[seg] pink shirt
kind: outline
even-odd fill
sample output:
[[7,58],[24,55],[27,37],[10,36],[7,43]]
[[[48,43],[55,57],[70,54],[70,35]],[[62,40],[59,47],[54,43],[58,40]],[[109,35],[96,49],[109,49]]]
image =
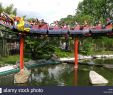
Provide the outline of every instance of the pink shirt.
[[89,26],[86,26],[82,29],[86,30],[90,28]]
[[63,28],[61,29],[65,30],[69,30],[69,27],[67,26],[63,26]]
[[56,25],[56,27],[55,25],[53,29],[56,30],[60,29],[60,27]]
[[80,30],[80,25],[76,25],[78,26],[75,26],[74,30]]
[[95,29],[99,29],[98,30],[103,28],[101,27],[103,26],[97,25],[99,26],[95,26]]

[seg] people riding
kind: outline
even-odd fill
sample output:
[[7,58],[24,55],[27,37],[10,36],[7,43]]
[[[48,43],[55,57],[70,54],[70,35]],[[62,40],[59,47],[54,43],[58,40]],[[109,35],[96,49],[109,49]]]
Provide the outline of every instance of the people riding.
[[96,22],[95,30],[96,29],[98,30],[102,29],[102,24],[100,20]]
[[[71,30],[69,29],[78,30],[83,30],[83,31],[88,29],[92,29],[92,28],[97,30],[104,29],[101,21],[100,20],[96,22],[96,25],[95,26],[91,25],[91,27],[87,22],[89,21],[85,20],[83,25],[81,25],[76,21],[74,22],[75,24],[74,28],[70,27],[67,23],[63,22],[63,24],[59,24],[59,21],[54,21],[54,22],[53,24],[49,26],[48,23],[45,22],[44,19],[38,20],[37,18],[35,19],[31,19],[29,22],[26,18],[26,20],[22,17],[18,17],[16,16],[12,17],[6,13],[4,12],[0,14],[0,22],[6,24],[8,23],[11,27],[11,25],[13,26],[17,26],[14,28],[16,28],[20,31],[30,31],[30,28],[37,29],[42,29],[49,30],[47,29],[60,30],[58,29],[67,30]],[[113,27],[113,21],[109,18],[106,19],[107,23],[105,26],[105,29],[112,29]]]
[[106,19],[107,23],[105,26],[107,26],[104,28],[108,29],[112,29],[113,27],[113,21],[109,18]]
[[74,31],[75,30],[80,30],[81,27],[79,23],[75,21]]

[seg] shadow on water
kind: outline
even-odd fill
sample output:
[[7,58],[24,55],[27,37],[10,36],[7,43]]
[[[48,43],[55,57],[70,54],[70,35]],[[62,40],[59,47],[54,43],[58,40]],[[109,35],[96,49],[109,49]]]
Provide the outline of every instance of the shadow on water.
[[[113,85],[113,73],[112,75],[113,69],[108,69],[101,67],[97,67],[93,65],[93,64],[100,64],[96,62],[100,62],[100,59],[99,61],[97,60],[89,60],[89,64],[92,64],[92,65],[79,65],[79,69],[78,70],[74,70],[74,65],[72,64],[66,64],[52,65],[48,65],[43,67],[39,67],[34,69],[32,69],[31,75],[29,79],[28,83],[22,84],[14,84],[13,82],[14,77],[13,75],[3,76],[0,77],[0,85],[5,86],[17,85],[20,86],[91,86],[89,79],[89,71],[92,70],[93,70],[105,77],[105,78],[109,80],[109,81],[108,85],[111,86]],[[110,62],[110,60],[106,61],[104,62]],[[102,62],[104,63],[103,59]],[[113,60],[111,60],[112,61],[113,63]]]

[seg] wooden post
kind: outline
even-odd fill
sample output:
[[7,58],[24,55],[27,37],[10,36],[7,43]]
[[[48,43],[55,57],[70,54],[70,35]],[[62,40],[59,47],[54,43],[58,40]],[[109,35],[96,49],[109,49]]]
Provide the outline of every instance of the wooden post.
[[74,54],[75,60],[75,64],[74,68],[77,69],[78,69],[78,37],[75,38],[74,47]]
[[24,67],[24,37],[21,33],[20,38],[20,69],[21,71]]

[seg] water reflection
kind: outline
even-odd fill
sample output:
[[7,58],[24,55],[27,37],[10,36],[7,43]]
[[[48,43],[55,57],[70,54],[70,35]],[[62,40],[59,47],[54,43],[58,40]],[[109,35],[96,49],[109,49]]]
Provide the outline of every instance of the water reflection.
[[8,75],[6,76],[0,76],[0,85],[3,86],[9,86],[14,85],[14,75]]
[[[0,76],[0,85],[5,86],[17,85],[20,86],[91,86],[90,82],[89,81],[89,72],[91,69],[92,65],[79,65],[79,69],[78,70],[74,69],[74,65],[72,64],[60,64],[58,65],[47,65],[42,67],[38,67],[34,69],[32,69],[30,78],[29,79],[28,83],[24,84],[14,84],[14,76],[12,75],[4,76]],[[113,75],[112,73],[113,69],[108,69],[101,67],[97,66],[93,66],[93,70],[95,71],[104,77],[109,80],[109,81],[108,85],[111,86],[113,85]],[[100,58],[98,62],[98,60],[93,60],[95,64],[99,64],[101,62]],[[111,62],[112,64],[113,60],[107,60],[109,61],[104,61],[104,63],[107,62],[105,63]]]
[[78,84],[78,69],[74,69],[74,86],[77,86]]
[[89,69],[92,70],[93,70],[95,63],[93,59],[90,59],[88,63],[90,65],[91,65]]
[[70,72],[74,71],[72,70],[74,69],[69,67],[71,66],[64,64],[60,65],[52,66],[47,67],[49,66],[43,67],[38,69],[38,71],[34,70],[31,76],[31,80],[37,82],[37,84],[39,84],[43,82],[46,86],[47,82],[48,81],[49,81],[48,85],[51,84],[56,84],[54,85],[58,84],[56,85],[61,86],[67,85],[66,84],[63,78],[64,78],[66,74],[65,74],[67,71],[67,75],[71,73]]

